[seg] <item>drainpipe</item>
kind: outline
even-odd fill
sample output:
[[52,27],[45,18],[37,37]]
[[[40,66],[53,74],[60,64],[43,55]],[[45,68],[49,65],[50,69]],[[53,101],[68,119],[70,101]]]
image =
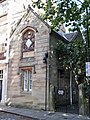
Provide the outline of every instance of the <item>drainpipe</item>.
[[70,62],[70,69],[71,67],[70,74],[70,105],[72,105],[72,62]]
[[45,63],[46,65],[46,75],[45,88],[45,112],[47,110],[47,63],[48,53],[45,53],[45,57],[43,59],[43,63]]

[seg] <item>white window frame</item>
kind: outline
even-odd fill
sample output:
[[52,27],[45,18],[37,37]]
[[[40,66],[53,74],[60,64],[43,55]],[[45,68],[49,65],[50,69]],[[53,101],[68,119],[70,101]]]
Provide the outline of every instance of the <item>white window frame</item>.
[[23,70],[23,91],[27,92],[28,91],[32,91],[32,71],[30,70]]

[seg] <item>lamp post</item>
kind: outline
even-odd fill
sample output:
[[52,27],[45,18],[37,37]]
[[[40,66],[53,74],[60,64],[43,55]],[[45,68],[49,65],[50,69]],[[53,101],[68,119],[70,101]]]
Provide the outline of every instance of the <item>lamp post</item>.
[[45,53],[45,57],[43,59],[43,63],[47,64],[46,65],[46,75],[45,88],[45,112],[47,109],[47,65],[48,53]]

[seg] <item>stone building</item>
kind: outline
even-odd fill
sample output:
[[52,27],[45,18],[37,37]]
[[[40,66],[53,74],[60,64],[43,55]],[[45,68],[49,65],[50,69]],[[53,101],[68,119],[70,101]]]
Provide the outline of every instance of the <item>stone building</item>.
[[[36,13],[29,5],[27,9],[23,8],[16,12],[14,11],[11,12],[10,5],[13,5],[7,1],[9,0],[1,0],[0,3],[0,9],[2,9],[2,13],[0,13],[0,102],[3,104],[13,105],[20,106],[24,106],[36,108],[41,109],[47,109],[52,110],[53,108],[53,99],[52,92],[54,88],[54,86],[57,86],[57,64],[57,60],[55,54],[53,53],[54,47],[58,40],[61,40],[65,42],[68,42],[68,37],[70,37],[70,34],[69,36],[67,35],[65,36],[56,32],[55,31],[50,29],[49,25],[41,19],[37,13]],[[76,34],[71,35],[73,39],[77,36],[78,36],[78,33],[74,33]],[[48,64],[44,63],[43,64],[43,58],[47,57],[46,58],[44,62],[48,62],[46,63]]]

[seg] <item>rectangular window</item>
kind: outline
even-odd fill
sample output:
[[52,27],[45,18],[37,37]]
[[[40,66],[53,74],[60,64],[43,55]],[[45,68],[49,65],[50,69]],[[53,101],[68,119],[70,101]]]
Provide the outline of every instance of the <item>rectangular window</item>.
[[3,70],[0,70],[0,80],[3,80]]
[[23,85],[22,83],[23,87],[23,91],[32,91],[32,69],[22,69],[23,79],[22,78]]
[[7,45],[7,43],[4,43],[0,44],[0,53],[4,53],[5,52],[5,48]]
[[7,43],[2,43],[4,44],[0,44],[0,60],[2,60],[6,59],[6,53],[5,55],[6,51],[6,48],[5,48],[7,45]]

